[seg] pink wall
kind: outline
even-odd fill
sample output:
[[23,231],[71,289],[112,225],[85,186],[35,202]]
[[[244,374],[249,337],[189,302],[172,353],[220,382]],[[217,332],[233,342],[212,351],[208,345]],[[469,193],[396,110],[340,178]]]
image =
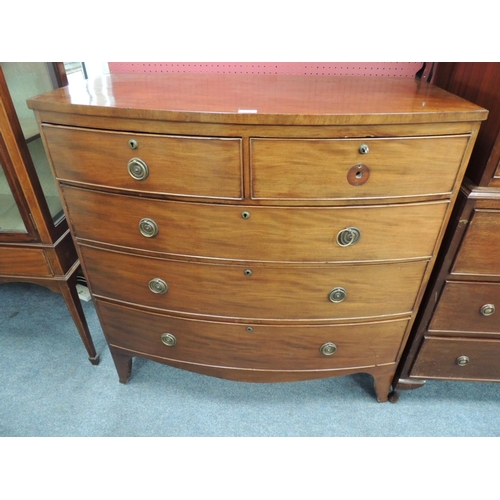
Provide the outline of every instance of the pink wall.
[[392,63],[377,62],[363,63],[334,63],[330,62],[324,63],[315,62],[311,63],[236,63],[225,63],[165,62],[109,62],[110,73],[231,73],[254,74],[292,74],[338,76],[380,76],[413,77],[422,68],[423,62],[410,63],[406,62]]

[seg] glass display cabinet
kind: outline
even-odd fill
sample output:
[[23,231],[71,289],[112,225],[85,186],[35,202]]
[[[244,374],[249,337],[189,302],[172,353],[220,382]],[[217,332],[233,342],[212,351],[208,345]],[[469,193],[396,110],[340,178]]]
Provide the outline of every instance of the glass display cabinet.
[[92,364],[98,364],[99,359],[94,346],[76,287],[80,264],[69,230],[56,184],[42,142],[34,114],[26,105],[26,99],[68,83],[63,63],[23,62],[0,62],[0,283],[25,281],[41,285],[62,294],[85,346]]

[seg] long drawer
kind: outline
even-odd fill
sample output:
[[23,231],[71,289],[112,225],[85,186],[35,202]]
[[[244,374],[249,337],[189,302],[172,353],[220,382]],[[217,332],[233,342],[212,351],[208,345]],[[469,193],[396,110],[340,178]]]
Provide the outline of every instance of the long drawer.
[[[97,300],[97,306],[109,344],[121,348],[162,358],[224,367],[257,369],[310,370],[363,367],[395,362],[407,324],[408,319],[350,325],[284,326],[241,324],[176,318],[165,315],[142,311]],[[329,354],[323,354],[320,349],[327,344],[324,348]]]
[[[432,255],[448,202],[349,208],[318,208],[238,206],[179,202],[160,200],[150,200],[129,196],[114,195],[67,186],[62,186],[76,237],[116,245],[178,255],[240,260],[302,262],[367,261],[424,258]],[[343,238],[352,228],[359,230],[359,241],[346,247]],[[152,237],[142,235],[140,231],[141,220],[148,225],[156,225],[157,234]]]
[[[58,179],[127,190],[139,190],[143,192],[214,198],[242,199],[242,163],[240,138],[190,137],[103,131],[56,126],[43,124],[42,128],[44,132],[53,166]],[[142,176],[146,170],[148,175],[139,181],[129,173],[129,163],[133,159],[130,169],[138,176]],[[135,141],[137,147],[131,148],[128,141]]]
[[377,265],[341,266],[254,265],[251,269],[241,265],[223,265],[215,263],[199,263],[168,260],[138,256],[81,245],[81,250],[93,293],[100,296],[136,304],[170,311],[222,317],[287,320],[342,319],[365,318],[406,314],[412,311],[426,266],[426,261]]
[[500,284],[494,283],[447,282],[443,291],[429,327],[429,331],[438,332],[443,336],[445,331],[452,332],[488,333],[500,335]]
[[462,380],[476,380],[491,381],[500,379],[500,340],[433,338],[425,338],[411,373],[411,377],[420,378],[440,378]]
[[451,193],[469,136],[451,136],[447,137],[364,139],[273,139],[251,138],[251,176],[252,198],[259,199],[338,199],[381,198],[446,193]]

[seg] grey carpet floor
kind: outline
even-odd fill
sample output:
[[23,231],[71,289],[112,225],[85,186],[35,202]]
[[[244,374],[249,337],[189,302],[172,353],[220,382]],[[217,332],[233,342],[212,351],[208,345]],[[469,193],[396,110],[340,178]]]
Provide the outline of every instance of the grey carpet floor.
[[101,362],[98,366],[91,365],[62,297],[42,287],[24,283],[11,283],[0,286],[0,436],[23,437],[95,436],[148,437],[469,437],[500,437],[500,384],[430,381],[421,389],[402,393],[399,403],[379,403],[375,400],[372,377],[362,374],[314,381],[273,384],[254,384],[228,381],[196,374],[136,358],[133,365],[132,376],[128,384],[120,384],[92,303],[82,303]]

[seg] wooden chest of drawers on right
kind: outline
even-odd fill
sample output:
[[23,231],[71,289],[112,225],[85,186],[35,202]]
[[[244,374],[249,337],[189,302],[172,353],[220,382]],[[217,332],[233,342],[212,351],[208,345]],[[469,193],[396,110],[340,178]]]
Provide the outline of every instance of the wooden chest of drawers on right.
[[390,400],[397,401],[399,390],[421,387],[427,379],[487,382],[500,381],[500,112],[500,63],[439,63],[434,83],[489,110],[489,118],[481,128],[438,258],[408,344],[393,385],[395,390]]

